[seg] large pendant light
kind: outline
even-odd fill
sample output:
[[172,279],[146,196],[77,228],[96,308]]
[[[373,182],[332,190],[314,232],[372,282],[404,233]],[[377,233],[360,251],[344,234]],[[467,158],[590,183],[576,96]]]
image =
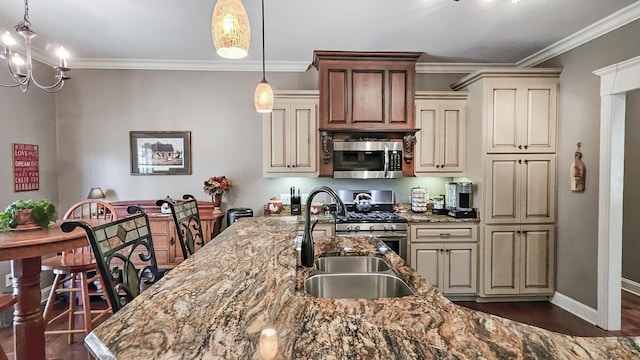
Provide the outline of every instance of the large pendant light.
[[230,59],[239,59],[247,56],[250,46],[250,23],[244,6],[241,0],[218,0],[214,7],[212,15],[212,21],[211,28],[214,45],[219,56]]
[[261,82],[257,85],[254,96],[254,103],[257,113],[268,113],[272,112],[274,104],[274,100],[273,91],[270,85],[266,80],[265,73],[265,42],[264,19],[264,0],[262,0],[262,70],[263,78]]

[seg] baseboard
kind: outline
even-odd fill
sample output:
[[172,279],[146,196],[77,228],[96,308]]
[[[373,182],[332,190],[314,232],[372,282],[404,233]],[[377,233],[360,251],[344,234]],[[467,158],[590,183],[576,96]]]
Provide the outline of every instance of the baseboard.
[[622,284],[621,282],[622,289],[628,292],[632,293],[637,296],[640,296],[640,283],[633,281],[628,279],[622,278]]
[[550,302],[555,305],[590,323],[596,325],[598,321],[598,315],[597,310],[583,304],[569,297],[558,292],[557,292],[551,297]]
[[51,285],[42,289],[41,290],[41,304],[45,304],[46,303],[51,290],[52,285],[51,287]]

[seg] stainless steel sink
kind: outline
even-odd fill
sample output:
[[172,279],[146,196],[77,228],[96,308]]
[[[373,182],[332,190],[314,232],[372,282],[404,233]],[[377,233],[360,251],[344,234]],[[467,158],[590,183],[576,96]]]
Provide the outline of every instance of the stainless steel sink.
[[413,295],[413,291],[406,283],[396,276],[382,273],[340,273],[336,274],[328,273],[323,274],[316,274],[306,279],[304,283],[304,288],[306,292],[315,297],[330,298],[359,298],[372,299],[398,297]]
[[315,264],[318,272],[327,273],[372,273],[390,270],[389,264],[383,260],[379,258],[371,256],[331,256],[327,257],[320,257],[315,260]]

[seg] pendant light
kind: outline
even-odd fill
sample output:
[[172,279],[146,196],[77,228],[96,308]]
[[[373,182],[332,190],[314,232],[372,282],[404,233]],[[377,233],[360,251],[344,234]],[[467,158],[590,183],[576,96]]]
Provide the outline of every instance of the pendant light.
[[218,0],[213,10],[211,28],[212,36],[215,48],[218,55],[224,58],[233,59],[239,59],[247,56],[250,46],[250,23],[244,6],[241,0]]
[[261,82],[257,85],[254,96],[254,103],[257,113],[268,113],[272,112],[274,104],[274,100],[273,91],[270,85],[266,80],[265,75],[265,42],[264,19],[264,0],[262,0],[262,70],[263,78]]

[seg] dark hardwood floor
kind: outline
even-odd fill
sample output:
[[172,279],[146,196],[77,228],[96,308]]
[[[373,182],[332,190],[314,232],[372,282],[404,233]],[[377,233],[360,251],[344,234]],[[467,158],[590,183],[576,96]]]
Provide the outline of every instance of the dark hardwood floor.
[[[577,336],[640,336],[640,297],[622,290],[622,322],[621,331],[605,331],[548,302],[489,303],[463,302],[455,302],[459,305],[525,323],[556,332]],[[67,345],[66,335],[47,335],[46,340],[47,359],[85,360],[89,357],[79,334],[74,343]],[[9,359],[13,359],[13,340],[12,327],[0,329],[0,344],[6,351]],[[55,310],[57,314],[66,307],[66,303],[61,300],[56,305]],[[105,306],[104,301],[94,300],[91,307]],[[59,320],[60,327],[65,326],[64,321]],[[77,325],[81,325],[78,317]]]
[[640,297],[626,291],[622,291],[621,331],[606,331],[585,321],[578,317],[548,302],[521,302],[499,303],[456,302],[456,304],[538,327],[560,333],[576,336],[640,336]]

